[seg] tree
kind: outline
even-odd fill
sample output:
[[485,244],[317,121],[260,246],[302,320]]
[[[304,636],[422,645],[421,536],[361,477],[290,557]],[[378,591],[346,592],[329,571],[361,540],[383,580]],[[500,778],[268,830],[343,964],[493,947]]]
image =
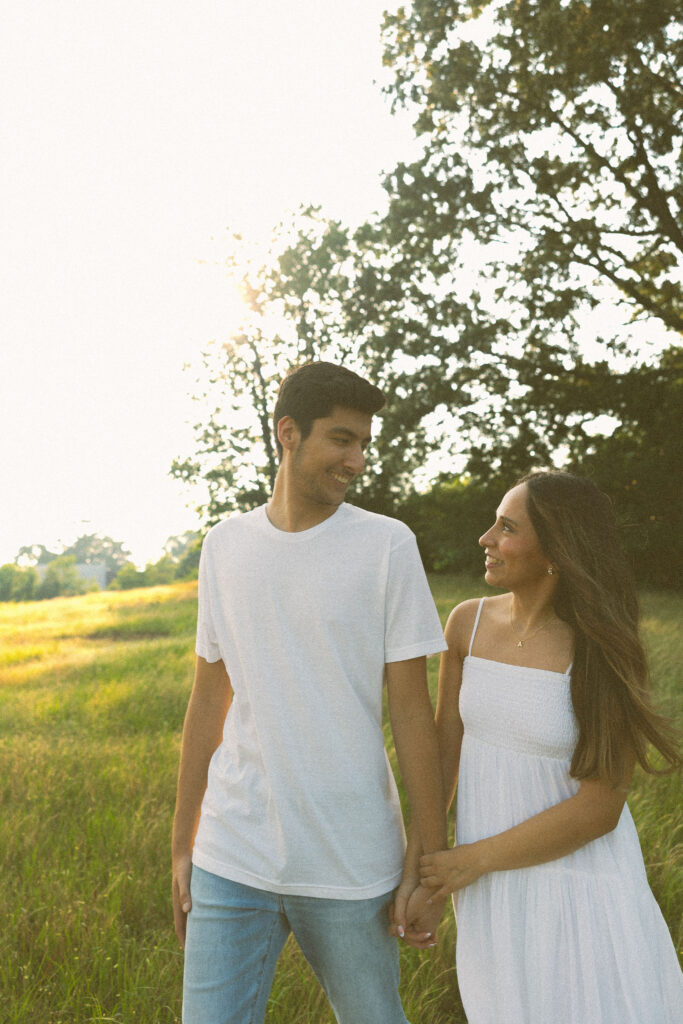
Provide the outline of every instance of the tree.
[[174,580],[188,580],[197,578],[202,544],[202,535],[195,531],[187,531],[182,535],[169,538],[164,547],[164,552],[172,561],[174,568]]
[[[565,414],[575,395],[570,387],[553,389],[560,402],[554,407],[545,385],[550,380],[589,378],[593,370],[582,345],[589,331],[590,313],[610,304],[613,326],[602,340],[604,369],[593,373],[603,391],[620,356],[628,353],[635,329],[647,323],[663,344],[678,340],[683,327],[683,297],[678,267],[682,250],[683,37],[681,0],[617,2],[613,0],[484,0],[419,0],[385,19],[385,61],[394,71],[393,100],[414,110],[425,153],[411,165],[399,165],[386,181],[391,200],[387,221],[400,267],[429,267],[441,294],[456,292],[467,278],[468,263],[482,267],[470,299],[483,321],[495,319],[498,342],[488,349],[498,356],[498,380],[493,373],[486,385],[495,399],[462,420],[471,439],[483,438],[479,454],[503,431],[516,469],[524,453],[545,464],[559,445],[569,441],[578,420]],[[595,414],[583,404],[584,422]]]
[[92,581],[83,580],[76,569],[76,561],[74,555],[63,555],[52,560],[48,563],[45,573],[36,591],[36,596],[39,600],[53,598],[59,596],[73,596],[85,593],[92,589],[98,589],[97,584]]
[[[339,361],[376,382],[388,396],[387,408],[381,412],[366,471],[351,499],[380,512],[392,511],[396,499],[403,496],[413,473],[442,442],[435,422],[426,422],[455,401],[464,406],[472,403],[494,364],[485,365],[495,337],[495,327],[469,312],[467,318],[454,296],[435,299],[429,292],[432,282],[429,267],[409,275],[396,273],[393,244],[385,223],[376,218],[353,233],[309,207],[279,232],[269,256],[261,266],[247,265],[240,282],[246,305],[245,322],[225,343],[204,353],[204,373],[214,391],[200,396],[205,407],[210,397],[215,410],[196,426],[197,454],[173,462],[171,474],[186,483],[203,483],[207,496],[199,511],[210,525],[230,510],[250,508],[266,500],[278,469],[271,416],[279,382],[288,368],[313,358]],[[238,253],[227,261],[230,271],[241,264]],[[439,330],[433,324],[432,308],[438,306]]]
[[[394,100],[416,108],[416,128],[425,138],[424,156],[411,167],[399,166],[389,180],[393,201],[392,218],[404,226],[408,251],[441,267],[449,263],[462,240],[504,244],[517,258],[491,261],[491,268],[505,267],[505,300],[516,300],[522,326],[532,337],[539,321],[576,323],[571,314],[596,302],[595,281],[610,285],[627,304],[629,315],[655,317],[673,331],[683,332],[683,302],[677,266],[683,249],[681,148],[683,119],[683,6],[679,0],[617,2],[613,0],[511,0],[501,1],[419,0],[385,20],[386,62],[395,70]],[[487,22],[490,31],[478,42],[472,27]]]
[[40,580],[37,570],[32,566],[23,568],[11,563],[0,566],[0,602],[15,601],[26,601],[33,600],[38,589]]
[[109,585],[108,589],[117,590],[125,590],[143,587],[148,585],[145,570],[140,570],[131,562],[126,562],[120,569],[116,576]]
[[[612,499],[619,523],[623,546],[640,583],[661,586],[680,586],[679,567],[683,560],[683,434],[672,425],[683,423],[683,348],[674,347],[664,352],[655,365],[637,366],[618,374],[602,363],[569,373],[569,380],[548,378],[546,385],[549,405],[573,424],[564,432],[567,443],[566,468],[588,477]],[[402,508],[402,517],[416,532],[425,564],[433,570],[474,571],[480,563],[476,544],[504,492],[535,463],[521,431],[511,443],[502,422],[500,436],[486,447],[482,444],[470,458],[473,475],[440,478],[427,492],[410,494]],[[614,428],[610,436],[600,432],[589,433],[583,419],[589,409],[592,415],[610,415]]]
[[59,553],[50,551],[45,545],[39,544],[21,546],[14,561],[19,565],[24,566],[30,566],[45,565],[59,556]]
[[101,563],[106,566],[110,580],[125,563],[130,554],[124,547],[122,542],[115,541],[110,537],[91,534],[81,536],[71,545],[63,549],[61,553],[51,551],[43,544],[26,545],[20,548],[15,560],[20,565],[40,566],[49,565],[52,561],[65,556],[73,556],[75,564],[92,564]]
[[169,537],[164,545],[163,551],[165,556],[168,556],[174,564],[179,564],[189,549],[193,548],[196,543],[200,538],[200,534],[196,531],[192,530],[187,530],[182,534]]
[[482,572],[483,554],[478,545],[478,539],[495,518],[495,511],[503,492],[498,478],[475,482],[467,476],[441,475],[426,493],[411,493],[401,507],[401,517],[416,534],[422,559],[427,571],[475,574]]
[[195,425],[196,454],[173,461],[170,474],[188,484],[204,483],[206,499],[198,509],[209,525],[228,511],[253,507],[267,499],[277,471],[276,447],[270,417],[279,381],[289,365],[327,355],[338,358],[350,356],[340,325],[340,296],[349,288],[344,268],[348,255],[349,235],[336,221],[325,220],[316,207],[304,209],[276,233],[270,253],[259,264],[238,236],[232,236],[226,267],[227,275],[237,282],[244,304],[244,321],[222,345],[213,344],[202,355],[204,393],[197,397],[204,407],[212,400],[214,408]]
[[680,567],[683,562],[683,440],[683,347],[672,347],[663,354],[656,365],[635,368],[619,376],[603,406],[620,420],[611,436],[588,438],[571,451],[571,464],[592,479],[612,498],[621,523],[624,545],[641,582],[662,586],[680,587]]
[[[217,412],[198,427],[199,455],[173,464],[176,477],[209,485],[205,511],[210,523],[231,508],[246,508],[266,499],[276,467],[269,411],[283,367],[304,358],[341,358],[383,386],[389,400],[357,501],[379,511],[401,513],[397,501],[412,489],[415,472],[435,450],[468,453],[466,478],[478,486],[493,476],[503,488],[529,467],[596,454],[601,446],[591,427],[600,411],[615,416],[629,436],[626,377],[633,371],[641,385],[651,380],[652,354],[634,356],[646,326],[660,349],[679,341],[683,325],[683,300],[677,262],[683,249],[681,230],[683,0],[662,3],[564,0],[418,0],[385,19],[385,63],[394,70],[393,99],[413,109],[424,154],[410,164],[400,164],[385,180],[390,205],[386,216],[372,218],[353,233],[309,210],[285,232],[265,265],[241,279],[252,320],[225,345],[210,368],[225,391],[215,408],[227,409],[236,426],[229,431]],[[470,500],[442,479],[439,505]],[[646,447],[651,422],[639,414],[640,447]],[[591,318],[608,310],[609,327],[594,328]],[[671,381],[672,365],[660,363],[657,373]],[[586,350],[585,337],[595,338],[596,352]]]
[[115,574],[125,563],[130,554],[124,547],[122,542],[114,541],[111,537],[93,534],[81,536],[70,546],[65,549],[63,555],[73,555],[77,564],[104,563],[109,572]]

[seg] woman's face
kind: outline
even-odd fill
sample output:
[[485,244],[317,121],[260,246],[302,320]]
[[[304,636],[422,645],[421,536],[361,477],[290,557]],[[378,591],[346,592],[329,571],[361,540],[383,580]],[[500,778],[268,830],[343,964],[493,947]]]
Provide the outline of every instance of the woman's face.
[[479,539],[479,545],[485,549],[485,581],[493,586],[512,590],[548,579],[549,560],[543,553],[527,511],[527,484],[520,484],[509,491],[504,497],[497,511],[495,524]]

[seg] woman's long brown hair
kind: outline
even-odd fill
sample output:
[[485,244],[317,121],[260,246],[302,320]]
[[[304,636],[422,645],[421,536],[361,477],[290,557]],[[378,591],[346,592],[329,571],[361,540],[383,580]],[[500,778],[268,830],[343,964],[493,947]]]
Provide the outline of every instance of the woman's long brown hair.
[[[648,667],[638,631],[639,607],[635,585],[619,543],[617,526],[609,499],[592,482],[564,472],[535,472],[517,482],[526,484],[528,513],[544,553],[555,566],[559,576],[555,596],[555,613],[575,630],[575,654],[571,674],[571,696],[580,734],[569,771],[577,779],[597,777],[610,780],[618,786],[633,755],[646,771],[657,773],[673,770],[681,764],[675,729],[651,707]],[[649,743],[660,753],[669,768],[656,768],[650,760]]]

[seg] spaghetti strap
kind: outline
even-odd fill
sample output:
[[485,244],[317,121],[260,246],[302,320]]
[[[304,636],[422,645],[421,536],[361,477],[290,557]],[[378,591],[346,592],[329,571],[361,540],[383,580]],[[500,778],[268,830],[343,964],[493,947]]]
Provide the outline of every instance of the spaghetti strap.
[[471,652],[480,617],[485,597],[480,598],[480,599],[474,624],[471,636],[469,648],[468,652],[468,656],[471,656]]

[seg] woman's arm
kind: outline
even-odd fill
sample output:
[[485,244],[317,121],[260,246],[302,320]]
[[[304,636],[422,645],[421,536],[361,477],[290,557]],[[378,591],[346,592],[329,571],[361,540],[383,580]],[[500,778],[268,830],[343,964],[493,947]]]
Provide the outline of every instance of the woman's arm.
[[535,866],[565,856],[614,829],[618,823],[625,801],[633,765],[627,779],[618,787],[600,780],[583,780],[575,795],[497,835],[420,858],[423,885],[438,887],[436,898],[466,887],[488,872]]

